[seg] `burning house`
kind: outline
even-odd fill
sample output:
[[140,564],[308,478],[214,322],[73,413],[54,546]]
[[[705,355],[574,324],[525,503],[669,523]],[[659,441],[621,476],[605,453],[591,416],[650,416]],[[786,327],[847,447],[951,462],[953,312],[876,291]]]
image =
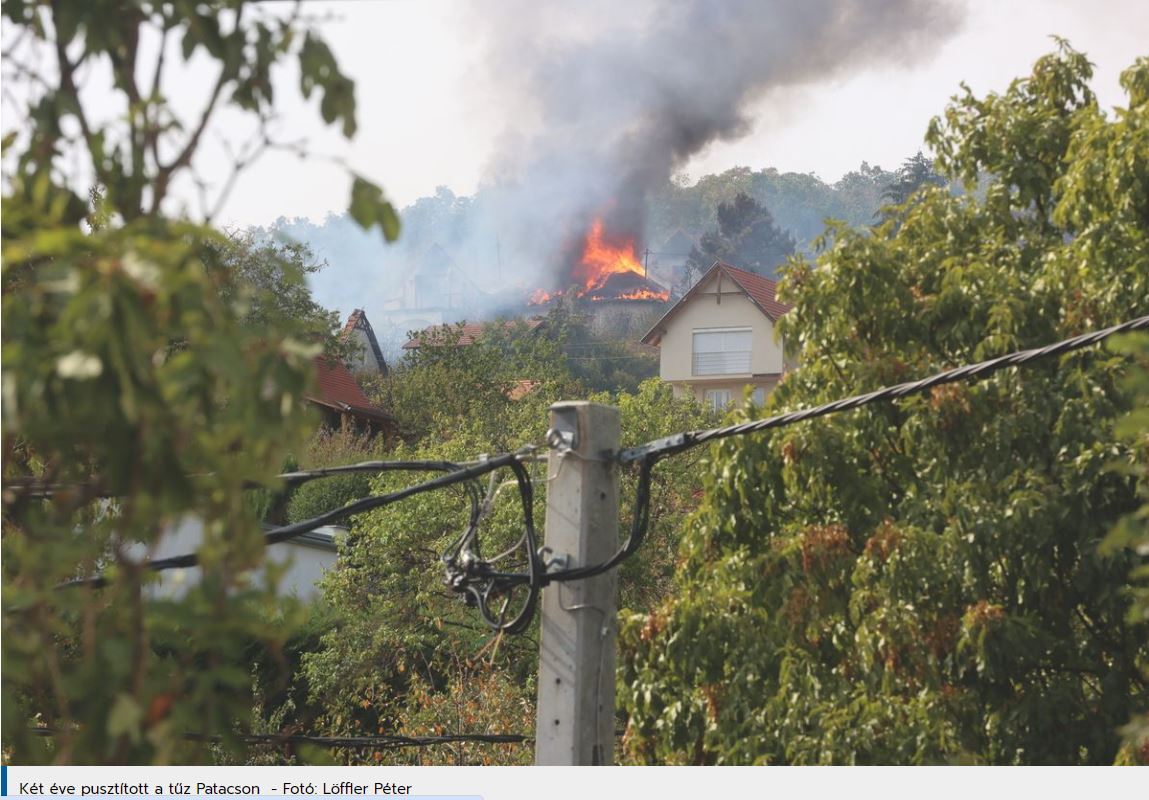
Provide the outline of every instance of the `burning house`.
[[399,330],[406,331],[454,321],[474,314],[484,303],[487,294],[477,286],[465,270],[461,269],[444,249],[436,243],[431,246],[404,279],[396,292],[385,302],[384,313],[388,322]]
[[595,219],[580,246],[574,249],[566,279],[568,288],[551,291],[537,290],[531,295],[528,304],[533,307],[546,306],[564,299],[572,302],[578,312],[587,316],[592,330],[597,334],[623,338],[642,331],[664,311],[670,295],[667,289],[649,277],[636,255],[635,242],[632,237],[611,237],[606,233],[602,219]]

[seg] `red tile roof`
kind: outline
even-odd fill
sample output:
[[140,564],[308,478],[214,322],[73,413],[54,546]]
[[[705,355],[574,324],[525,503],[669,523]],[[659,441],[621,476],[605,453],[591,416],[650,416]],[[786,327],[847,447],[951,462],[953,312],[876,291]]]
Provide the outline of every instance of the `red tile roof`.
[[769,279],[757,274],[722,263],[719,264],[723,271],[742,287],[759,308],[773,321],[777,321],[780,317],[793,307],[776,299],[776,281]]
[[781,302],[776,299],[776,282],[763,276],[716,261],[691,289],[668,310],[640,340],[646,344],[657,344],[665,328],[665,324],[677,311],[700,291],[700,287],[706,284],[712,275],[719,271],[731,279],[771,321],[776,321],[791,309],[790,305]]
[[318,355],[314,360],[317,379],[315,394],[306,396],[306,400],[343,412],[371,417],[377,419],[392,419],[391,415],[371,403],[344,364],[336,359]]
[[508,399],[513,401],[522,399],[532,393],[542,385],[542,381],[527,379],[523,379],[518,381],[506,392]]
[[[421,332],[428,338],[428,344],[436,346],[444,345],[459,346],[468,346],[473,344],[483,332],[484,328],[494,323],[464,323],[461,328],[456,324],[447,324],[428,327]],[[504,328],[512,330],[519,325],[525,323],[527,331],[533,331],[543,324],[544,319],[540,317],[535,317],[525,320],[511,320],[504,322]],[[422,343],[420,336],[411,339],[403,345],[403,349],[418,349]],[[458,329],[458,338],[454,339]]]
[[349,316],[342,332],[345,334],[352,332],[359,323],[365,316],[365,312],[360,309],[355,309]]

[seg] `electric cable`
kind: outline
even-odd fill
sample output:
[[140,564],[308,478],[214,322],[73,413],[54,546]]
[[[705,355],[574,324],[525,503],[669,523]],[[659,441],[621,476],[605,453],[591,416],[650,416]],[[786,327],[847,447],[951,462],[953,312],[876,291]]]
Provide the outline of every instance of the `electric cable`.
[[[521,734],[482,734],[472,733],[425,736],[384,735],[360,737],[348,736],[325,736],[286,734],[219,734],[185,733],[182,738],[193,741],[218,743],[231,740],[253,745],[291,745],[308,744],[332,748],[358,748],[378,750],[396,749],[408,747],[427,747],[436,745],[460,743],[504,744],[520,744],[533,741],[533,737]],[[48,737],[58,735],[60,731],[50,728],[32,728],[28,730],[32,735]]]
[[[446,461],[378,461],[286,473],[278,477],[289,485],[341,474],[392,471],[440,471],[446,474],[397,491],[361,499],[304,521],[272,529],[265,534],[266,545],[284,542],[348,516],[383,507],[418,494],[463,483],[472,508],[466,529],[441,557],[446,574],[444,582],[470,605],[477,607],[486,624],[496,630],[520,634],[531,624],[542,587],[552,583],[586,579],[612,569],[639,550],[649,528],[652,470],[659,461],[709,442],[755,433],[918,393],[940,385],[981,378],[998,371],[1088,347],[1118,333],[1149,329],[1149,315],[1041,347],[1028,349],[947,370],[922,378],[809,408],[724,427],[678,433],[621,451],[616,458],[619,465],[637,465],[637,487],[628,538],[610,558],[597,564],[548,571],[543,565],[533,521],[533,486],[523,461],[533,459],[534,446],[464,464]],[[510,468],[518,487],[523,510],[523,532],[512,546],[489,558],[483,558],[480,526],[498,492],[489,491],[486,500],[481,499],[476,479],[484,475],[493,473]],[[199,557],[193,553],[147,562],[147,569],[158,571],[197,565]],[[514,558],[524,560],[526,572],[514,572],[498,568],[497,563]],[[68,582],[60,586],[105,585],[106,577],[100,575]],[[559,450],[549,456],[563,458],[578,454]],[[515,593],[523,588],[519,605],[511,605]],[[493,606],[501,599],[498,611]]]

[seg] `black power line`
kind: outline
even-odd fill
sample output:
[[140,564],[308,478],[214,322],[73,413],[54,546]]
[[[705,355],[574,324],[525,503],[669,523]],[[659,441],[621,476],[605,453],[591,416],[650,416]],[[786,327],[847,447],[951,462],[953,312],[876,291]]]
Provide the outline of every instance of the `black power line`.
[[1149,329],[1149,316],[1143,316],[1114,326],[1061,341],[1042,347],[1019,351],[992,359],[944,371],[925,378],[892,386],[807,409],[786,413],[763,419],[720,428],[679,433],[621,451],[617,460],[624,464],[637,462],[639,470],[635,509],[632,515],[631,532],[627,540],[613,556],[600,564],[549,573],[544,576],[544,583],[588,578],[613,568],[635,552],[644,540],[649,521],[650,483],[652,467],[662,459],[712,441],[791,425],[805,420],[849,410],[874,403],[898,398],[926,390],[939,385],[978,378],[1009,367],[1020,366],[1042,358],[1055,356],[1094,345],[1111,336],[1124,332]]
[[[391,493],[363,498],[310,519],[272,529],[264,534],[265,546],[285,542],[350,516],[383,507],[418,494],[462,483],[470,499],[470,517],[466,529],[442,557],[447,576],[445,581],[449,587],[478,609],[489,627],[511,633],[521,633],[531,624],[543,581],[543,572],[533,520],[533,486],[522,461],[534,447],[529,447],[519,452],[493,456],[469,465],[443,461],[378,461],[286,473],[279,477],[290,486],[342,474],[394,471],[441,471],[444,475]],[[483,558],[479,546],[480,503],[474,479],[508,467],[515,475],[523,507],[524,531],[518,542],[509,549],[493,557]],[[194,567],[200,563],[197,552],[151,560],[144,565],[150,571],[161,571]],[[497,562],[521,555],[527,565],[528,573],[507,573],[496,569]],[[57,588],[106,585],[109,579],[102,574],[61,583]],[[514,591],[522,585],[527,588],[519,603],[512,604]],[[492,607],[502,601],[498,612]]]
[[801,421],[857,408],[877,402],[899,398],[929,389],[935,386],[978,378],[1009,367],[1020,366],[1036,360],[1059,355],[1093,345],[1118,333],[1149,329],[1149,316],[1143,316],[1133,320],[1042,347],[1019,351],[977,363],[947,370],[922,379],[882,388],[872,392],[835,401],[815,407],[721,428],[679,433],[622,451],[618,456],[621,463],[640,461],[651,456],[662,458],[714,440],[787,426]]
[[[308,744],[331,748],[357,748],[377,750],[386,750],[460,743],[501,744],[520,744],[533,741],[533,737],[520,734],[483,734],[473,733],[420,736],[387,735],[360,737],[321,736],[284,734],[237,734],[225,735],[219,734],[185,733],[182,738],[193,741],[213,743],[236,741],[252,745],[295,745]],[[50,728],[32,728],[28,730],[32,735],[48,737],[58,735],[60,731]]]
[[[267,545],[283,542],[348,516],[383,507],[418,494],[463,483],[470,499],[471,513],[467,528],[442,557],[448,587],[461,594],[468,603],[477,607],[489,627],[513,633],[523,632],[530,625],[541,588],[551,583],[588,578],[609,571],[638,550],[649,526],[651,470],[658,461],[711,441],[768,430],[917,393],[944,384],[979,378],[997,371],[1091,346],[1121,332],[1149,329],[1149,315],[1120,324],[1041,347],[1024,350],[810,408],[725,427],[676,433],[621,452],[617,460],[622,464],[638,464],[638,483],[630,533],[625,543],[606,562],[580,567],[544,572],[533,524],[533,490],[530,477],[522,462],[534,448],[485,458],[468,466],[444,461],[377,461],[283,474],[280,478],[290,485],[340,474],[393,471],[441,471],[444,475],[391,493],[364,498],[311,519],[269,530],[265,535]],[[480,546],[480,503],[475,479],[504,468],[514,473],[523,507],[524,532],[514,546],[493,557],[484,558]],[[146,567],[157,571],[198,565],[195,553],[150,561]],[[527,572],[507,572],[496,568],[499,561],[516,557],[526,560]],[[104,585],[106,578],[101,575],[69,582],[61,586]],[[525,587],[525,594],[507,618],[514,592]],[[499,612],[492,607],[501,599]]]

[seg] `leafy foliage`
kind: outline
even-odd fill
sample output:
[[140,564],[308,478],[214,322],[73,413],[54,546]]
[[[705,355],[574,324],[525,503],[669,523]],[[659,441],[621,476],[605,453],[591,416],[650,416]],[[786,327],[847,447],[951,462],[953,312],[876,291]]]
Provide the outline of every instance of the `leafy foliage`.
[[755,272],[772,277],[776,269],[795,249],[795,241],[792,235],[778,227],[768,209],[745,193],[739,192],[732,201],[719,203],[717,210],[717,228],[703,234],[699,246],[692,249],[686,263],[687,271],[700,277],[716,261],[722,261]]
[[935,170],[930,160],[919,150],[915,155],[905,160],[895,174],[896,176],[885,188],[882,193],[882,198],[895,206],[900,206],[906,203],[919,189],[929,186],[945,186],[945,180]]
[[[297,522],[313,518],[333,509],[346,505],[350,501],[368,496],[371,490],[371,476],[366,472],[331,477],[302,484],[292,491],[286,505],[287,522]],[[370,438],[358,435],[348,429],[336,431],[320,429],[310,439],[299,460],[302,468],[307,469],[351,464],[384,458],[382,437]],[[347,524],[356,523],[353,517]]]
[[[1112,342],[1111,349],[1132,355],[1136,360],[1136,366],[1126,378],[1126,384],[1133,394],[1133,408],[1115,427],[1116,434],[1126,439],[1137,455],[1135,463],[1119,462],[1115,465],[1118,470],[1137,480],[1137,492],[1143,503],[1137,510],[1120,519],[1100,545],[1103,555],[1129,550],[1139,556],[1129,577],[1128,589],[1131,600],[1127,620],[1129,625],[1146,636],[1145,630],[1149,623],[1149,335],[1128,335]],[[1117,760],[1121,763],[1133,764],[1149,762],[1149,709],[1142,707],[1123,730],[1126,746]],[[1143,679],[1149,680],[1149,663],[1141,665]]]
[[357,346],[348,338],[340,336],[342,328],[338,313],[324,308],[313,300],[306,278],[317,273],[326,265],[315,260],[309,248],[298,243],[261,240],[250,231],[230,231],[220,249],[220,260],[235,273],[235,292],[224,297],[235,305],[244,327],[256,333],[269,329],[294,329],[299,337],[307,342],[320,345],[325,354],[348,362],[354,354],[350,349]]
[[[259,129],[254,150],[241,150],[225,187],[200,212],[208,221],[252,156],[271,143],[265,126],[273,106],[270,70],[298,54],[307,91],[321,91],[323,119],[354,131],[353,87],[298,15],[279,16],[239,0],[161,2],[18,1],[2,5],[14,42],[4,53],[4,78],[20,88],[22,127],[5,135],[2,253],[4,445],[3,552],[3,738],[5,755],[18,763],[160,763],[206,761],[220,756],[184,736],[190,731],[227,736],[252,724],[252,654],[275,664],[300,614],[275,594],[276,571],[262,566],[264,545],[248,483],[268,483],[313,424],[300,403],[330,320],[307,296],[302,275],[309,268],[302,251],[226,237],[174,210],[173,185],[195,180],[196,154],[220,108],[246,110]],[[146,562],[174,526],[191,518],[203,526],[199,580],[185,581],[181,592],[161,591]],[[198,117],[180,119],[164,91],[176,54],[208,60],[219,72]],[[92,99],[77,84],[80,70],[112,85],[112,98]],[[106,576],[105,586],[59,584],[97,574]],[[388,207],[376,189],[367,199],[380,219]],[[52,738],[31,735],[33,726],[53,729]]]
[[[1119,437],[1114,424],[1132,402],[1121,382],[1129,358],[1092,350],[902,401],[785,429],[770,438],[733,439],[712,448],[705,473],[705,500],[685,535],[676,593],[651,614],[631,616],[624,626],[620,697],[630,719],[625,750],[633,761],[665,763],[1109,763],[1117,756],[1130,710],[1148,707],[1146,620],[1130,617],[1129,572],[1145,558],[1127,549],[1097,550],[1111,526],[1137,506],[1133,478],[1111,468],[1115,462],[1143,474],[1146,451]],[[766,413],[802,407],[1142,315],[1149,292],[1149,220],[1144,203],[1149,182],[1149,62],[1141,60],[1123,76],[1130,106],[1109,120],[1088,92],[1089,63],[1064,45],[1001,95],[957,97],[927,136],[944,177],[974,183],[982,173],[993,176],[983,197],[927,187],[872,233],[833,227],[816,266],[800,259],[785,270],[785,296],[795,307],[779,326],[801,364],[768,399]]]
[[[463,529],[468,507],[460,491],[429,493],[360,518],[343,544],[338,569],[328,574],[322,593],[339,620],[304,661],[303,679],[310,690],[310,703],[292,713],[307,716],[318,729],[337,735],[369,735],[378,731],[417,734],[460,731],[498,733],[528,732],[533,728],[537,645],[535,630],[518,637],[492,637],[471,609],[443,589],[440,556]],[[586,396],[586,390],[566,369],[560,345],[539,329],[498,324],[487,326],[474,343],[457,347],[462,327],[441,329],[420,338],[420,345],[392,377],[393,407],[409,438],[389,457],[463,461],[483,452],[504,452],[542,439],[548,406],[559,399]],[[660,475],[655,487],[652,526],[644,557],[625,564],[621,573],[623,602],[647,609],[665,595],[674,563],[679,525],[696,504],[694,465],[684,461]],[[652,437],[666,425],[700,427],[711,420],[696,402],[674,399],[669,387],[655,380],[644,383],[636,394],[599,394],[593,400],[620,405],[628,446]],[[531,758],[529,746],[467,745],[423,753],[343,753],[341,757],[352,763],[413,763],[429,759],[459,763],[523,763]],[[484,553],[499,552],[521,536],[522,514],[514,485],[504,486],[482,528]],[[545,514],[546,488],[542,463],[534,468],[535,518],[540,523]],[[388,474],[372,480],[372,492],[391,491],[417,480],[419,476]],[[633,479],[623,476],[621,515],[627,525],[634,498]],[[531,390],[521,394],[511,391],[527,375]]]

